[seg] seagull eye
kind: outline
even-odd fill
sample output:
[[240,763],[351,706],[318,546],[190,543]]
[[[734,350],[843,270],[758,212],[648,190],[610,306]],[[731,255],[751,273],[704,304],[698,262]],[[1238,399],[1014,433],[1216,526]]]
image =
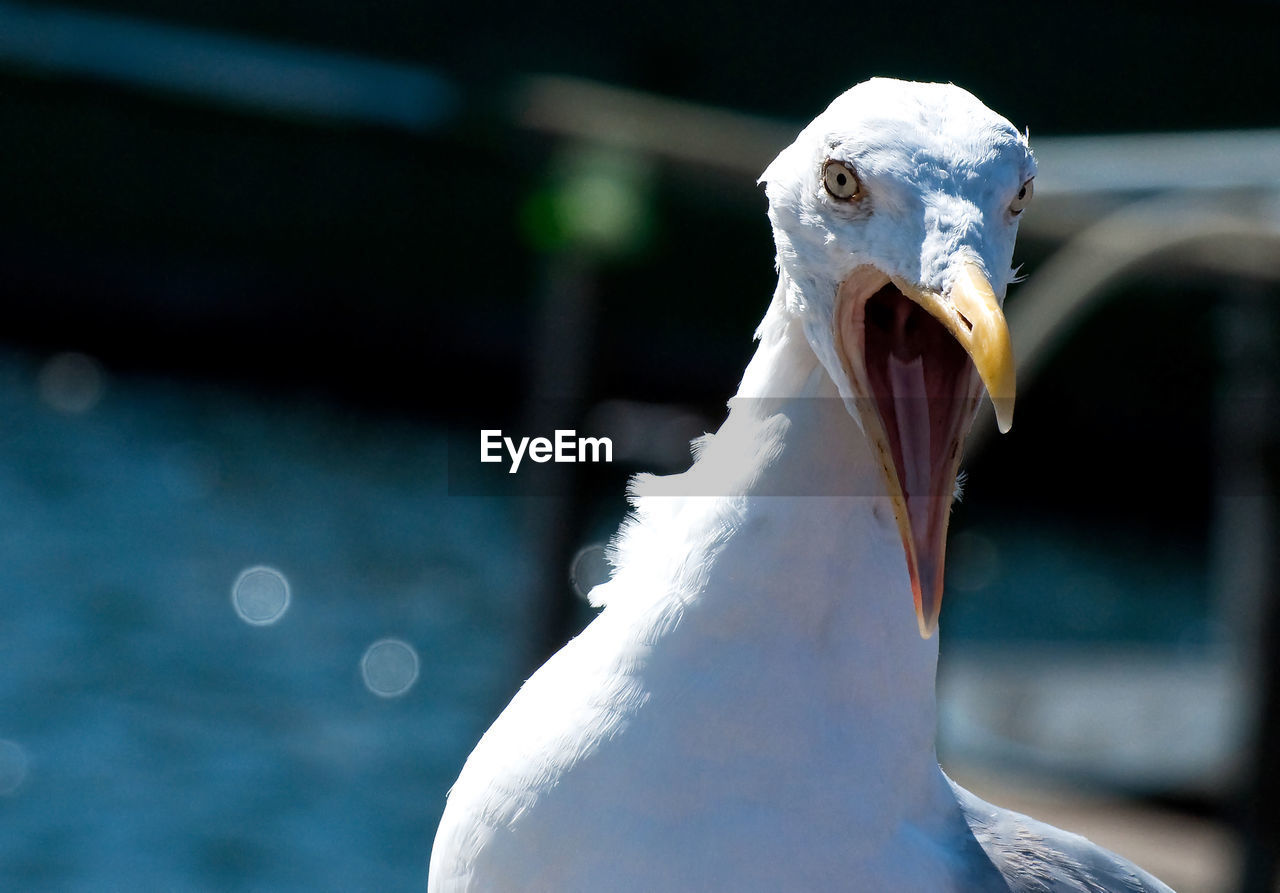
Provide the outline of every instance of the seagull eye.
[[1010,212],[1013,216],[1017,216],[1022,212],[1032,199],[1034,191],[1033,185],[1034,177],[1024,182],[1009,207]]
[[850,200],[858,197],[861,192],[861,186],[853,167],[842,161],[828,160],[823,167],[823,184],[828,193],[835,198],[842,200]]

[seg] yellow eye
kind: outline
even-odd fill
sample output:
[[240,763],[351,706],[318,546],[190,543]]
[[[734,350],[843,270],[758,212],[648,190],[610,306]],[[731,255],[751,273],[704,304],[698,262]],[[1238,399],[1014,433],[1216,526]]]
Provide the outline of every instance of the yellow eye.
[[829,159],[823,166],[823,184],[828,193],[835,198],[842,200],[851,200],[858,197],[861,192],[860,183],[852,166],[844,162]]
[[1034,177],[1024,182],[1009,207],[1010,213],[1014,216],[1019,215],[1030,202],[1033,196],[1034,190],[1033,186]]

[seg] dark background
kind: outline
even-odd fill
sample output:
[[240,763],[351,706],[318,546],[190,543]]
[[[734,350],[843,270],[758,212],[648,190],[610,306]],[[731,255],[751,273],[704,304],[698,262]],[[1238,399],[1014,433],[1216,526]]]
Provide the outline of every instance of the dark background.
[[[510,95],[524,73],[566,73],[803,123],[843,89],[871,75],[956,82],[1037,135],[1277,126],[1267,87],[1280,73],[1272,41],[1280,26],[1275,3],[1223,3],[1212,8],[1125,3],[1019,8],[977,3],[935,12],[875,3],[847,12],[656,3],[634,8],[561,5],[551,12],[511,5],[162,3],[85,6],[427,66],[455,86],[456,109],[437,131],[414,134],[320,120],[289,120],[50,71],[5,64],[0,95],[3,286],[10,315],[5,335],[22,343],[85,348],[115,364],[324,387],[364,402],[371,393],[422,412],[435,408],[413,378],[464,368],[479,400],[518,391],[536,257],[519,228],[519,209],[545,175],[550,145],[511,126]],[[689,191],[679,175],[659,173],[655,199],[655,234],[645,255],[607,269],[609,306],[642,308],[651,325],[640,345],[615,342],[623,321],[604,317],[604,387],[720,399],[732,386],[769,290],[771,247],[761,198],[746,180]],[[684,357],[680,343],[713,341],[717,364],[652,381]],[[731,244],[733,263],[707,263]],[[666,362],[636,362],[639,349]]]

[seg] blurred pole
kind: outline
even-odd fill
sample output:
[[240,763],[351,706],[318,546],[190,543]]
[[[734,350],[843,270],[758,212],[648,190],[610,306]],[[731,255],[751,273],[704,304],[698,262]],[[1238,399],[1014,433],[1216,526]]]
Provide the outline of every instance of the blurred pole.
[[1241,880],[1243,893],[1274,893],[1280,866],[1280,775],[1273,763],[1280,751],[1280,653],[1275,646],[1280,639],[1280,598],[1276,549],[1280,480],[1277,465],[1277,413],[1280,403],[1276,398],[1277,315],[1274,294],[1258,282],[1239,282],[1223,297],[1218,316],[1218,341],[1223,370],[1215,422],[1217,489],[1215,560],[1219,600],[1245,670],[1244,678],[1254,683],[1254,719],[1249,756],[1237,802],[1244,862]]
[[[589,262],[578,254],[564,253],[544,257],[532,345],[529,396],[523,418],[524,432],[545,436],[558,427],[574,427],[582,415],[596,320],[595,279]],[[551,464],[547,468],[552,487],[528,495],[525,501],[525,537],[534,560],[531,595],[539,625],[533,645],[532,668],[539,666],[574,634],[577,600],[570,584],[569,568],[581,527],[584,507],[572,470]]]
[[[1280,648],[1280,585],[1280,550],[1272,549],[1262,638],[1269,653],[1260,682],[1259,717],[1251,763],[1252,784],[1247,792],[1246,811],[1247,823],[1244,841],[1245,862],[1242,881],[1242,893],[1275,893],[1280,890],[1280,772],[1275,764],[1280,757]],[[1268,470],[1269,493],[1273,508],[1280,504],[1280,461],[1275,452],[1278,445],[1274,445]]]
[[1221,297],[1216,308],[1217,352],[1223,368],[1216,393],[1213,423],[1215,511],[1213,553],[1216,599],[1230,639],[1249,677],[1256,680],[1264,660],[1262,626],[1269,556],[1274,540],[1275,519],[1267,490],[1265,463],[1269,426],[1268,369],[1272,338],[1269,330],[1271,311],[1268,292],[1256,283],[1235,281]]
[[[646,249],[653,222],[653,165],[633,154],[591,145],[570,143],[557,147],[543,185],[527,201],[521,216],[526,237],[541,256],[542,268],[534,330],[531,334],[531,368],[524,424],[528,434],[546,436],[556,428],[578,428],[584,416],[598,308],[598,272],[607,263],[637,255]],[[541,620],[534,645],[535,666],[540,664],[577,632],[580,603],[570,582],[570,568],[588,509],[588,497],[572,467],[548,465],[545,470],[551,486],[527,498],[526,536],[534,556],[535,577],[531,588]]]

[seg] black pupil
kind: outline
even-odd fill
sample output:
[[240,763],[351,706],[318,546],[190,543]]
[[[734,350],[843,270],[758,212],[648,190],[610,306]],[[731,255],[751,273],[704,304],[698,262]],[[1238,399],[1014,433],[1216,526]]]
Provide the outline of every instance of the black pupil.
[[845,174],[841,172],[836,175],[836,181],[840,186],[844,186],[847,182],[847,178]]
[[1026,189],[1025,184],[1020,190],[1017,197],[1019,199],[1025,198],[1026,193]]

